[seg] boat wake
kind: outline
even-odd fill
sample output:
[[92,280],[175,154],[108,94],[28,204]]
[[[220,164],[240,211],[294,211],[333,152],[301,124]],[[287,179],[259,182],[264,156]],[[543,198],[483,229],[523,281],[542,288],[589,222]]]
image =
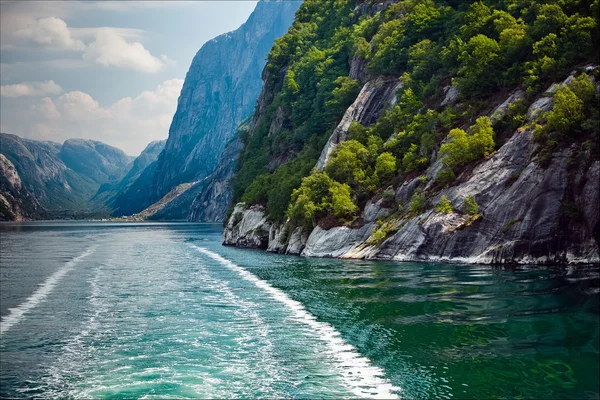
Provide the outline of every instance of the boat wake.
[[336,359],[341,374],[345,383],[354,394],[361,397],[389,399],[399,397],[397,393],[401,389],[394,386],[383,377],[384,371],[380,368],[372,365],[369,359],[361,355],[354,346],[344,341],[339,332],[329,324],[318,320],[299,302],[289,297],[286,293],[264,281],[245,269],[226,259],[216,253],[201,247],[190,245],[196,250],[236,272],[243,278],[266,292],[275,300],[279,302],[292,312],[295,319],[311,328],[318,338],[327,344],[328,353]]
[[96,247],[92,246],[79,255],[68,261],[65,265],[48,277],[34,293],[30,296],[24,302],[13,308],[9,308],[9,314],[1,318],[0,323],[0,335],[5,333],[24,318],[25,314],[40,304],[50,294],[61,279],[82,260],[94,252]]

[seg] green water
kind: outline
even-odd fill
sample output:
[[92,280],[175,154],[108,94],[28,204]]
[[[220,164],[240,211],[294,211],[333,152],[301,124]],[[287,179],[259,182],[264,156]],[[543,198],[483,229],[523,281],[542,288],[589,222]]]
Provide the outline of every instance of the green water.
[[220,246],[220,226],[197,224],[115,224],[73,223],[0,224],[0,397],[85,398],[229,398],[233,397],[322,398],[358,397],[447,398],[599,398],[599,309],[600,275],[598,266],[565,267],[499,267],[441,264],[379,262],[299,258]]

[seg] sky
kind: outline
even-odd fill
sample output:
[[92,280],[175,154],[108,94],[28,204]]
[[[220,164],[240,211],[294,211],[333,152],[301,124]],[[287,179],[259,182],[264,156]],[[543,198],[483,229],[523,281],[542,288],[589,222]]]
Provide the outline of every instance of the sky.
[[122,149],[129,155],[138,155],[149,142],[166,138],[185,76],[195,54],[205,42],[223,33],[234,30],[244,23],[256,5],[256,0],[218,1],[69,1],[64,2],[34,1],[0,2],[0,130],[26,138],[62,142],[70,137],[98,140]]

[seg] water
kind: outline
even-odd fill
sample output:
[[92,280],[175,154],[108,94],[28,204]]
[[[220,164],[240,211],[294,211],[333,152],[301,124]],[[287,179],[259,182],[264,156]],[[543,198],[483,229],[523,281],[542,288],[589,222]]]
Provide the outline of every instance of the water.
[[562,268],[519,267],[515,268],[441,264],[372,262],[291,257],[220,246],[220,225],[200,224],[120,224],[74,222],[1,224],[0,317],[0,397],[81,398],[225,398],[240,397],[315,398],[366,397],[393,398],[598,398],[600,273],[597,266]]

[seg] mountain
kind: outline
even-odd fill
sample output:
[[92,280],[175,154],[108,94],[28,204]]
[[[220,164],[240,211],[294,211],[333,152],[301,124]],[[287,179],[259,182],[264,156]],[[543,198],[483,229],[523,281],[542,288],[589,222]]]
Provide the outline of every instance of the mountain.
[[14,166],[4,155],[0,154],[0,221],[14,221],[30,220],[40,218],[44,215],[39,204],[33,195],[26,190],[23,186],[19,175]]
[[261,73],[265,64],[265,57],[276,39],[285,33],[293,20],[295,12],[301,1],[260,1],[246,22],[235,31],[221,35],[203,45],[194,58],[187,74],[178,102],[178,106],[169,131],[169,136],[164,150],[158,158],[149,192],[144,194],[140,186],[139,197],[128,197],[135,206],[126,212],[138,212],[158,200],[179,184],[203,179],[212,173],[217,164],[226,144],[243,118],[252,112],[262,86]]
[[[197,191],[187,217],[189,221],[206,222],[222,222],[226,217],[228,208],[232,199],[231,181],[236,171],[239,153],[243,146],[239,135],[234,137],[226,147],[217,166],[211,174],[200,184],[202,185]],[[240,127],[244,130],[244,124]]]
[[600,148],[600,118],[598,107],[600,89],[598,4],[571,2],[556,4],[533,0],[519,5],[509,0],[475,2],[338,0],[334,1],[306,1],[297,12],[294,24],[270,51],[263,76],[264,82],[250,129],[241,139],[243,144],[233,182],[232,206],[223,235],[224,244],[306,256],[487,263],[600,263]]
[[63,144],[59,153],[59,157],[65,164],[69,168],[79,174],[90,178],[100,184],[106,183],[122,177],[133,158],[127,155],[121,150],[98,141],[78,139],[68,139]]
[[102,202],[112,209],[115,216],[129,215],[133,213],[131,206],[131,202],[138,198],[140,192],[147,193],[154,171],[155,163],[160,153],[164,148],[166,140],[150,142],[147,146],[135,160],[127,167],[128,171],[120,181],[102,185],[92,200],[96,202]]
[[34,197],[41,207],[47,211],[47,217],[73,217],[106,214],[105,204],[91,202],[101,185],[121,178],[127,171],[132,159],[120,150],[100,142],[80,139],[69,139],[62,144],[23,139],[15,135],[1,133],[0,138],[0,152],[12,164],[25,190]]

